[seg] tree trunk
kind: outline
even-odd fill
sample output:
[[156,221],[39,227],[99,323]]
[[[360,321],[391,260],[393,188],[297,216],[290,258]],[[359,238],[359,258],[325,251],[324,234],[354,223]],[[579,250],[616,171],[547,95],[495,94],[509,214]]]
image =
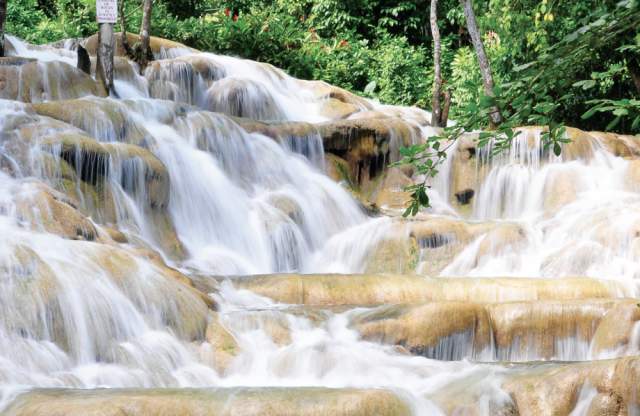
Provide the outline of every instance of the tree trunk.
[[140,34],[140,59],[139,61],[141,73],[146,67],[149,59],[150,53],[150,32],[151,22],[152,4],[152,0],[144,0],[143,9],[143,13]]
[[640,60],[636,59],[633,57],[627,57],[627,68],[631,77],[633,82],[636,89],[636,94],[640,96]]
[[114,62],[114,39],[113,24],[109,23],[102,23],[99,25],[98,40],[99,44],[98,48],[97,59],[96,77],[103,87],[106,94],[110,94],[113,90]]
[[5,57],[5,41],[4,32],[6,16],[7,8],[7,0],[0,0],[0,57]]
[[432,110],[432,121],[431,123],[433,127],[438,127],[442,126],[441,115],[442,117],[441,100],[442,79],[441,68],[441,41],[437,18],[437,12],[438,0],[431,0],[430,15],[430,23],[433,40],[434,79],[433,87]]
[[[494,86],[492,74],[489,62],[486,55],[473,9],[472,0],[460,0],[463,7],[468,29],[477,57],[483,81],[483,87],[487,96],[493,96],[493,90]],[[502,117],[498,108],[496,107],[492,107],[490,115],[490,121],[493,126],[499,125],[502,121]]]
[[450,89],[449,89],[445,92],[444,97],[444,103],[441,114],[440,121],[442,127],[446,127],[447,126],[448,118],[451,102],[452,94]]
[[129,58],[133,58],[133,51],[130,46],[128,42],[125,11],[125,0],[120,0],[118,4],[119,12],[119,17],[121,29],[121,43],[124,50],[126,54]]

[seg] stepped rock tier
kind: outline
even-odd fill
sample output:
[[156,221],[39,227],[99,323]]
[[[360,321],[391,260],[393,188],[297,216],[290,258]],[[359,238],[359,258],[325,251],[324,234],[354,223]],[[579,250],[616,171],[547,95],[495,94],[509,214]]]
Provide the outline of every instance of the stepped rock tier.
[[8,415],[456,415],[631,415],[640,410],[640,137],[568,129],[561,156],[556,156],[539,143],[543,127],[524,126],[510,148],[496,156],[477,146],[477,133],[467,133],[449,147],[447,161],[428,185],[432,206],[407,219],[401,215],[409,197],[404,187],[424,179],[409,167],[389,167],[404,146],[420,143],[436,132],[421,109],[383,105],[323,82],[297,80],[271,65],[197,51],[165,39],[151,38],[155,58],[143,72],[116,47],[114,94],[106,97],[92,75],[76,69],[76,46],[81,43],[90,54],[94,73],[97,37],[42,46],[29,45],[8,35],[8,56],[0,61],[0,413]]

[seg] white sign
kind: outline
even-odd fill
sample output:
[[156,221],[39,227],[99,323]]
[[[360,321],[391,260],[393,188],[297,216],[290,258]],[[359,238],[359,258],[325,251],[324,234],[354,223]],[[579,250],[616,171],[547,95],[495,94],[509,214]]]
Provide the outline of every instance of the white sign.
[[96,0],[96,14],[98,23],[117,23],[117,0]]

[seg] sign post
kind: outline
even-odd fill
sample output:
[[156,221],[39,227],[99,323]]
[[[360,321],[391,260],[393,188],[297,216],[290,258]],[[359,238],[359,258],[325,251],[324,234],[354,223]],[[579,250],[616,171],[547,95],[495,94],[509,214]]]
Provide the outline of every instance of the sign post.
[[117,4],[117,0],[96,0],[96,15],[99,26],[98,38],[97,65],[96,74],[104,89],[106,94],[110,94],[113,90],[114,45],[115,43],[113,27],[117,20],[118,11]]

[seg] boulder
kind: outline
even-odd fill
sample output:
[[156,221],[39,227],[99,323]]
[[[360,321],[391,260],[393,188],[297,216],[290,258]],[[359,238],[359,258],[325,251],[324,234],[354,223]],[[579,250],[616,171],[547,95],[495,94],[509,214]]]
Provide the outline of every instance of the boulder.
[[215,308],[215,303],[205,294],[196,289],[188,278],[177,271],[155,261],[147,260],[136,250],[131,250],[121,247],[101,244],[83,247],[83,252],[90,262],[88,267],[92,267],[103,272],[144,313],[160,315],[164,325],[168,326],[180,337],[187,340],[204,340],[208,319],[208,314],[211,308]]
[[519,415],[568,415],[575,408],[580,391],[585,385],[594,388],[598,393],[592,402],[590,412],[597,409],[600,414],[628,414],[630,408],[638,405],[639,390],[638,378],[640,374],[640,361],[638,357],[627,357],[618,359],[566,364],[547,364],[527,366],[514,371],[503,384],[503,388],[510,393],[517,407]]
[[345,119],[361,110],[359,107],[353,104],[347,103],[338,99],[334,98],[329,98],[322,101],[321,104],[320,114],[325,117],[331,120]]
[[45,101],[72,99],[91,95],[100,96],[105,95],[97,83],[89,75],[66,63],[57,61],[49,62],[42,62],[24,58],[14,57],[0,58],[0,98],[20,101],[28,103],[37,103]]
[[458,360],[480,356],[481,351],[487,347],[491,340],[491,324],[489,315],[483,305],[473,303],[451,302],[435,302],[417,306],[398,305],[381,307],[359,315],[353,324],[365,340],[403,346],[412,353],[439,360]]
[[323,81],[317,81],[295,80],[305,89],[310,90],[316,99],[323,100],[336,100],[354,107],[360,110],[373,110],[373,106],[369,101],[364,98],[349,92],[341,88],[334,86]]
[[225,68],[213,60],[201,55],[188,55],[170,59],[159,60],[151,62],[145,71],[145,78],[149,81],[151,97],[171,100],[191,104],[202,104],[206,98],[203,90],[209,87],[216,81],[225,77],[226,73]]
[[[141,147],[117,142],[103,143],[97,141],[90,137],[78,134],[63,133],[42,138],[39,143],[42,148],[48,150],[68,163],[75,171],[78,178],[83,181],[95,185],[110,176],[122,177],[123,185],[130,181],[136,182],[136,178],[129,176],[142,175],[145,183],[145,190],[135,189],[124,189],[133,192],[145,192],[151,208],[166,208],[168,204],[169,192],[169,175],[163,163],[149,151]],[[111,171],[117,168],[121,171]]]
[[218,112],[231,116],[248,118],[254,120],[271,121],[286,120],[287,116],[284,108],[282,108],[266,86],[254,80],[232,77],[217,80],[213,83],[207,92],[205,98],[207,110]]
[[636,300],[632,300],[617,305],[608,311],[602,320],[594,335],[591,347],[591,352],[594,357],[604,356],[619,353],[629,347],[633,333],[633,328],[640,319],[640,304]]
[[133,121],[129,115],[130,110],[126,104],[115,100],[91,98],[87,99],[60,101],[33,104],[32,108],[37,114],[58,120],[82,130],[88,135],[102,141],[114,141],[137,145],[146,146],[153,141],[146,129]]
[[98,232],[93,223],[77,210],[74,202],[62,193],[54,190],[42,183],[35,182],[25,184],[15,198],[16,208],[18,219],[29,224],[32,229],[55,234],[67,239],[81,239],[90,241],[97,240]]

